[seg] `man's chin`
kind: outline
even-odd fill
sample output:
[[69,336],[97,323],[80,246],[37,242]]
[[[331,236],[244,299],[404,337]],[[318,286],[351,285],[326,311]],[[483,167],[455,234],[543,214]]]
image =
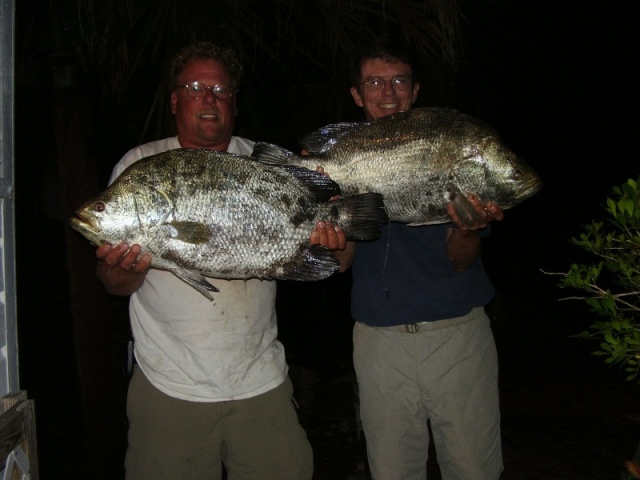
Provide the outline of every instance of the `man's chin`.
[[384,104],[382,105],[376,105],[374,109],[372,109],[370,113],[372,118],[378,118],[402,111],[399,104]]

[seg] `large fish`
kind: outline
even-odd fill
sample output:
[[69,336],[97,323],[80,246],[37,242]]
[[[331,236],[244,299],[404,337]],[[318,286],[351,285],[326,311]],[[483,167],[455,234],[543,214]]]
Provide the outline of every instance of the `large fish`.
[[266,161],[291,164],[313,169],[320,164],[346,195],[368,192],[382,193],[390,220],[417,225],[444,223],[450,221],[445,207],[451,200],[461,218],[473,217],[474,212],[466,198],[466,194],[475,194],[483,201],[493,201],[505,209],[511,208],[536,193],[543,185],[537,173],[505,145],[494,129],[481,120],[451,109],[437,108],[417,108],[366,122],[331,124],[302,138],[301,144],[310,156],[300,156],[275,145],[259,142],[255,147],[253,156]]
[[327,201],[340,192],[338,185],[326,176],[299,167],[266,165],[250,157],[198,149],[177,149],[144,158],[130,166],[103,192],[80,207],[70,225],[97,246],[105,242],[117,244],[123,241],[140,244],[144,252],[151,254],[153,267],[170,271],[211,299],[209,292],[218,290],[204,277],[232,279],[257,278],[299,280],[316,280],[326,278],[338,268],[338,262],[326,248],[309,245],[309,236],[318,221],[329,221],[341,226],[349,239],[370,240],[380,236],[380,224],[387,221],[381,194],[367,194]]

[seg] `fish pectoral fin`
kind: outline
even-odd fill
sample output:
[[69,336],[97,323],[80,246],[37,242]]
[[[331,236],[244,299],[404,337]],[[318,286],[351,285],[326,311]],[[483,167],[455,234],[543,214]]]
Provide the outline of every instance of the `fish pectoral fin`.
[[174,275],[194,288],[208,299],[213,300],[212,295],[208,292],[219,292],[219,290],[214,286],[203,276],[197,273],[185,270],[173,269],[171,271]]
[[204,223],[183,221],[181,222],[176,221],[165,224],[171,231],[171,237],[186,243],[195,244],[205,244],[211,239],[211,231]]
[[486,221],[475,209],[464,194],[459,192],[451,195],[451,203],[461,222],[468,227],[472,227],[482,222]]

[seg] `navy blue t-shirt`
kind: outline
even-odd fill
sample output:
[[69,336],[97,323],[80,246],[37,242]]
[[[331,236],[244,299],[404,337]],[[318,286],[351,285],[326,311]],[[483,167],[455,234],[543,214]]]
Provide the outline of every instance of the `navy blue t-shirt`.
[[446,230],[452,225],[446,224],[412,227],[398,222],[383,226],[381,238],[372,242],[358,242],[352,269],[353,276],[352,297],[352,314],[355,320],[373,326],[390,326],[453,318],[465,315],[473,308],[486,305],[494,295],[494,289],[479,258],[465,272],[456,272],[446,254]]

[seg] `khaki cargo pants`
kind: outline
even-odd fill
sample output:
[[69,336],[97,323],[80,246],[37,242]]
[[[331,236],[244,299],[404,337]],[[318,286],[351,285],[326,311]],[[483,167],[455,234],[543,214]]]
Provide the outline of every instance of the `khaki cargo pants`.
[[354,361],[359,389],[361,418],[365,435],[371,472],[374,480],[426,480],[426,467],[430,437],[427,422],[431,425],[438,462],[444,480],[497,480],[503,470],[500,428],[497,352],[488,317],[482,308],[476,308],[463,317],[409,326],[375,328],[356,321],[354,328]]
[[167,480],[188,479],[221,480],[223,462],[228,473],[228,480],[310,480],[313,472],[312,451],[305,432],[300,425],[292,400],[293,387],[288,377],[284,383],[269,392],[247,399],[211,403],[189,402],[168,396],[156,389],[136,365],[129,388],[127,411],[130,423],[128,438],[129,444],[125,463],[127,480]]

